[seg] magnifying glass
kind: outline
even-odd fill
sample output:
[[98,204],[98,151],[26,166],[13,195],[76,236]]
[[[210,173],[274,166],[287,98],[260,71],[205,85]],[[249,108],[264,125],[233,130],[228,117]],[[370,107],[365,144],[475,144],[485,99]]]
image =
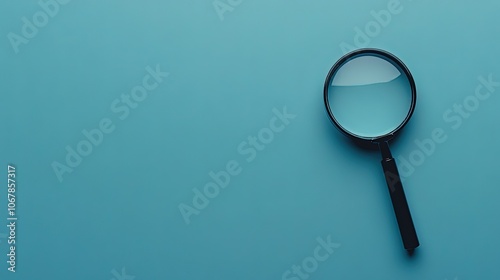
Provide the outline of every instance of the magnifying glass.
[[394,55],[385,51],[377,49],[359,49],[345,55],[336,62],[327,75],[324,87],[324,100],[328,115],[335,126],[344,134],[359,143],[378,145],[382,155],[382,165],[402,239],[404,247],[410,254],[419,246],[419,242],[395,161],[391,154],[388,143],[407,123],[414,112],[416,101],[416,88],[414,80],[408,68]]

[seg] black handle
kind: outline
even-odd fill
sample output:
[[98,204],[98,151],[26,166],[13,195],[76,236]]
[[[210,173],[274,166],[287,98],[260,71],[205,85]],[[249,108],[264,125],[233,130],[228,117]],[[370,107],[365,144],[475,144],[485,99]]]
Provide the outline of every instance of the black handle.
[[418,247],[419,243],[418,239],[404,191],[396,163],[389,151],[387,143],[381,145],[383,157],[382,161],[381,161],[392,202],[398,224],[404,247],[407,250],[411,253],[414,249]]

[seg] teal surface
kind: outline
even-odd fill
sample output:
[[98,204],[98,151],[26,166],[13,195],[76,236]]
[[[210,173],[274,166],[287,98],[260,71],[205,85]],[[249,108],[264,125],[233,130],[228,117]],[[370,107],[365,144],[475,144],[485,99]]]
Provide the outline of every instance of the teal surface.
[[[499,2],[382,0],[338,1],[264,1],[232,0],[170,1],[90,0],[28,1],[1,1],[0,6],[0,105],[2,141],[0,156],[0,279],[101,279],[105,280],[198,279],[500,279],[500,203],[498,160],[500,153],[500,69]],[[377,151],[367,151],[354,145],[328,121],[322,98],[323,83],[330,67],[350,48],[377,47],[395,54],[412,70],[417,86],[417,106],[411,121],[391,147],[399,167],[421,245],[410,259],[403,249]],[[7,164],[16,166],[16,273],[9,271]]]

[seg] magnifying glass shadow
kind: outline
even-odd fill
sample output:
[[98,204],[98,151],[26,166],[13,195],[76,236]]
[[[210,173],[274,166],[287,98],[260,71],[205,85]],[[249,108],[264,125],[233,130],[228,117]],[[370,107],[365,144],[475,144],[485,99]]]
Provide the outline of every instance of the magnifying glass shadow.
[[[324,113],[322,112],[321,116],[324,127],[328,127],[328,133],[330,137],[335,139],[346,144],[349,148],[351,152],[358,154],[367,154],[380,155],[380,150],[379,145],[355,138],[346,137],[338,133],[338,130],[334,129],[331,129],[331,122],[324,118]],[[396,133],[391,140],[391,146],[397,146],[399,142],[405,140],[399,140],[408,136],[404,134],[412,134],[410,133]],[[412,122],[408,122],[402,130],[407,131],[413,130]],[[418,116],[414,114],[413,119],[418,118]]]

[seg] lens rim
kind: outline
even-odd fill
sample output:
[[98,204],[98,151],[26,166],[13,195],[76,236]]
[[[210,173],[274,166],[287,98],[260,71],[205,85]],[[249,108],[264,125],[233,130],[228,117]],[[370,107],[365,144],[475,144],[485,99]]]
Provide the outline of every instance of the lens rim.
[[[330,70],[326,78],[324,86],[324,101],[328,116],[335,126],[343,133],[347,136],[356,140],[359,140],[373,142],[377,142],[387,141],[391,139],[407,124],[415,109],[416,103],[416,87],[415,82],[411,73],[404,63],[397,57],[391,53],[380,49],[372,48],[363,48],[352,51],[346,54],[335,63]],[[400,125],[390,132],[383,135],[372,137],[361,136],[351,132],[342,126],[334,116],[329,104],[328,91],[329,85],[331,80],[337,72],[344,64],[353,59],[360,56],[368,56],[366,55],[377,56],[398,67],[406,76],[410,85],[412,98],[409,111],[405,118]]]

